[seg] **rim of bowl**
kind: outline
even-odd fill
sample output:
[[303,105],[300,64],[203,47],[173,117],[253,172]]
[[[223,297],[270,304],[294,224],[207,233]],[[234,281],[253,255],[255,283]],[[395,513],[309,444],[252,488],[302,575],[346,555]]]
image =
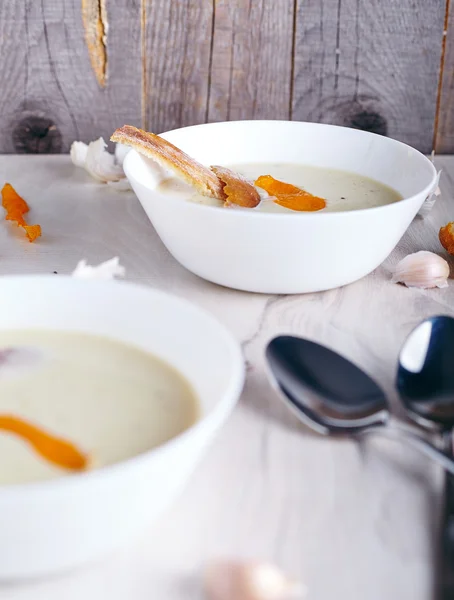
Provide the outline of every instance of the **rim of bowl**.
[[[165,200],[181,204],[188,204],[195,210],[209,210],[214,211],[224,210],[225,214],[232,218],[287,219],[291,218],[308,219],[320,218],[323,214],[323,219],[332,218],[348,218],[348,214],[369,213],[385,210],[394,210],[403,202],[411,201],[416,195],[423,194],[427,196],[435,192],[434,188],[438,174],[437,170],[431,160],[420,151],[409,145],[393,138],[366,131],[338,125],[300,121],[270,120],[246,120],[242,121],[226,121],[211,123],[206,123],[173,129],[164,132],[159,135],[165,138],[168,134],[184,130],[196,130],[202,128],[220,128],[240,124],[285,124],[285,126],[300,125],[305,125],[316,128],[349,130],[360,136],[385,139],[391,144],[401,146],[421,156],[430,166],[432,173],[432,178],[429,184],[417,193],[392,203],[368,208],[359,208],[346,211],[338,211],[330,212],[314,211],[308,212],[300,211],[296,214],[292,212],[287,213],[261,212],[254,209],[240,207],[225,211],[224,207],[215,206],[198,203],[189,203],[187,199],[170,195]],[[133,175],[129,164],[134,156],[141,155],[138,151],[132,148],[127,154],[123,163],[123,167],[128,180],[132,179],[150,191],[154,191],[156,189],[141,182]]]
[[[232,354],[232,361],[234,374],[218,403],[205,415],[195,421],[190,427],[156,447],[118,462],[83,472],[62,472],[61,477],[43,480],[10,484],[0,484],[0,499],[8,495],[21,494],[25,492],[48,492],[52,490],[72,486],[88,485],[92,481],[114,476],[120,471],[126,469],[140,469],[142,463],[177,446],[184,444],[187,439],[192,437],[202,429],[219,426],[226,420],[234,408],[244,386],[245,372],[244,358],[239,344],[226,327],[208,312],[189,301],[171,294],[145,285],[132,282],[115,280],[79,280],[68,275],[61,275],[58,279],[65,282],[71,281],[75,285],[83,285],[103,287],[119,286],[165,298],[184,307],[210,321],[212,326],[217,328],[220,336],[227,345]],[[6,281],[27,280],[33,282],[51,281],[56,284],[57,278],[42,273],[42,275],[12,275],[0,276],[0,285]]]

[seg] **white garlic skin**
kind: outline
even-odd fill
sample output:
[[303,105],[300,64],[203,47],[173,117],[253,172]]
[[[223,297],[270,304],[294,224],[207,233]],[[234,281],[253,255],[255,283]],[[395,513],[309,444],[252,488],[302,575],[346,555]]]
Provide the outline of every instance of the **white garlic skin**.
[[[439,185],[441,175],[442,171],[438,171],[436,180],[434,186],[434,190],[426,199],[420,209],[418,213],[419,217],[425,218],[429,213],[432,209],[437,199],[441,195],[441,191]],[[434,154],[431,159],[433,163]]]
[[427,251],[419,251],[403,258],[396,266],[391,280],[396,283],[404,283],[407,287],[428,288],[443,288],[448,286],[447,280],[450,273],[450,269],[446,260],[434,253]]
[[120,263],[118,257],[115,257],[96,266],[92,266],[88,265],[85,259],[81,260],[77,265],[71,276],[80,279],[99,279],[104,280],[113,279],[116,277],[121,277],[125,275],[125,268]]
[[74,165],[83,168],[95,179],[103,183],[119,181],[125,177],[123,169],[121,165],[116,163],[115,156],[106,151],[107,145],[101,136],[96,140],[89,143],[88,145],[80,141],[76,141],[71,145],[70,154],[71,159]]
[[293,598],[301,598],[305,592],[304,588],[298,583],[289,579],[279,568],[272,564],[258,562],[221,561],[211,564],[206,570],[204,580],[204,589],[207,600],[289,600]]

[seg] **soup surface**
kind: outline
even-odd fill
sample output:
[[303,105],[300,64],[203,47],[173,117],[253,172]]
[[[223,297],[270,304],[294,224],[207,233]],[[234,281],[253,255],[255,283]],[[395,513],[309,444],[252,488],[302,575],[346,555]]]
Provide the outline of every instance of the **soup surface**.
[[[190,383],[174,368],[160,359],[138,348],[111,339],[78,333],[24,330],[26,331],[0,331],[0,348],[17,348],[18,360],[0,365],[0,424],[8,421],[9,416],[17,417],[73,444],[89,456],[95,468],[124,460],[152,449],[184,431],[198,419],[199,405]],[[20,483],[59,477],[70,472],[43,458],[26,439],[10,431],[0,428],[0,484]],[[21,361],[21,348],[32,357]]]
[[[316,212],[321,213],[339,211],[345,211],[375,207],[396,202],[402,199],[401,195],[395,190],[375,180],[353,173],[339,170],[295,164],[277,163],[253,163],[247,164],[230,165],[229,168],[241,174],[249,180],[254,181],[262,175],[271,175],[276,179],[296,186],[316,196],[326,199],[326,207]],[[173,176],[159,183],[158,191],[184,197],[191,201],[214,206],[223,206],[221,201],[194,193],[193,189],[184,182]],[[245,209],[266,212],[274,212],[300,214],[300,211],[293,211],[270,200],[264,199],[255,209]]]

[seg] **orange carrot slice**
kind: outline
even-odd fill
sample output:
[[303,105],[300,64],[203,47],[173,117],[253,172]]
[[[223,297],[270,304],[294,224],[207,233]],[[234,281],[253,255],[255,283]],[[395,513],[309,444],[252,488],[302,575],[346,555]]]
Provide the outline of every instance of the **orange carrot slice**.
[[326,207],[326,203],[325,199],[316,196],[291,184],[280,181],[269,175],[262,175],[255,181],[255,185],[263,189],[276,198],[274,202],[289,209],[296,211],[317,211]]
[[81,452],[76,446],[69,442],[53,435],[36,426],[29,423],[18,417],[10,415],[0,415],[0,429],[18,436],[30,444],[38,454],[50,462],[68,470],[81,471],[87,469],[89,462],[89,457]]

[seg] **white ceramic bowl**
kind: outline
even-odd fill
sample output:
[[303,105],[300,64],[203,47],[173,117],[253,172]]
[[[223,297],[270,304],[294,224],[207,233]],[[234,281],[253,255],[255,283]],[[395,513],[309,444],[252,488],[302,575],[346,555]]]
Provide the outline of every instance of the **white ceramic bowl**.
[[381,207],[347,212],[294,214],[259,213],[252,210],[232,210],[192,203],[180,198],[158,195],[145,160],[135,150],[128,153],[124,164],[125,172],[146,213],[169,252],[186,268],[201,277],[221,285],[248,291],[281,294],[321,291],[350,283],[364,276],[379,266],[397,244],[424,201],[436,186],[436,171],[430,160],[413,148],[389,138],[357,130],[322,124],[279,121],[240,121],[201,125],[175,130],[161,135],[206,165],[224,165],[257,162],[290,162],[346,170],[373,178],[395,188],[406,200]]
[[166,508],[185,484],[203,451],[232,409],[242,389],[244,367],[240,347],[232,337],[214,318],[187,302],[148,288],[111,281],[82,281],[60,276],[0,277],[0,329],[23,328],[43,328],[94,333],[131,343],[158,355],[179,369],[193,385],[201,401],[202,417],[196,424],[174,439],[158,448],[118,464],[83,474],[67,476],[51,481],[0,487],[0,580],[34,577],[67,569],[96,558],[120,545],[139,532]]

